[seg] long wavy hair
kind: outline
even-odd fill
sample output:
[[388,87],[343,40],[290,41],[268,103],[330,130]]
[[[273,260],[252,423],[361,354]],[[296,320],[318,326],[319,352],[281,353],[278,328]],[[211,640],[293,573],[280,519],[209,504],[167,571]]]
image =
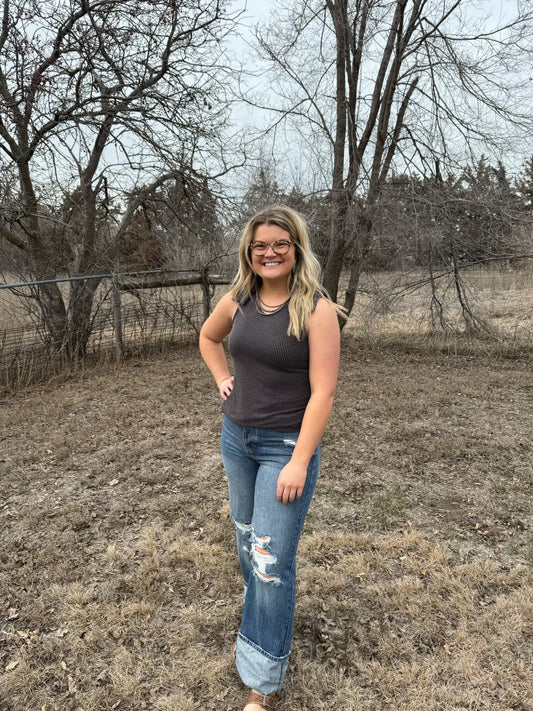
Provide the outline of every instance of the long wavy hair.
[[254,215],[247,223],[242,234],[239,247],[239,269],[232,284],[231,295],[239,304],[246,297],[253,298],[260,287],[262,280],[253,270],[249,246],[253,240],[257,227],[264,224],[277,226],[289,233],[291,240],[295,243],[296,257],[295,268],[289,277],[289,326],[286,333],[300,339],[306,335],[308,318],[314,310],[317,296],[325,298],[331,303],[339,315],[344,316],[343,309],[333,302],[320,283],[320,264],[312,251],[307,227],[305,221],[295,210],[283,205],[275,205],[267,207]]

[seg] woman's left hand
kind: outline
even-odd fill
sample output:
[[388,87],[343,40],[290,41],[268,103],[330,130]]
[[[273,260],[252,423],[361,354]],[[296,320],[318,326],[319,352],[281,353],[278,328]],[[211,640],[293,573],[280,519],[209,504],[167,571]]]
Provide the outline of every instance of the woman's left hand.
[[276,498],[285,505],[292,502],[302,496],[307,474],[307,467],[290,462],[284,466],[279,475],[277,485]]

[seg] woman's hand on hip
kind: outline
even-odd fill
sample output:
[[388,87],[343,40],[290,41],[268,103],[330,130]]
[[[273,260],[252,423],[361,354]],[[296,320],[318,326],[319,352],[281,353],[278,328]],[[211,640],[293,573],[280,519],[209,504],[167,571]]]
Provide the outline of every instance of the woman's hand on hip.
[[218,383],[219,394],[223,400],[226,400],[229,396],[233,388],[233,384],[234,380],[233,376],[224,379]]
[[278,478],[276,496],[277,500],[285,504],[291,503],[302,496],[307,474],[307,467],[289,461],[283,468],[280,473]]

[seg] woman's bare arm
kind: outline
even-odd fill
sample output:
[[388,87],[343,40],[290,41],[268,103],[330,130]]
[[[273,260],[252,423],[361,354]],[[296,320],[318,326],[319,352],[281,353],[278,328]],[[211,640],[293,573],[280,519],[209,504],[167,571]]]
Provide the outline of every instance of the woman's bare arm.
[[238,305],[228,292],[220,300],[201,328],[199,340],[200,352],[216,383],[222,398],[227,399],[233,387],[233,378],[230,373],[222,342],[231,331],[234,315]]

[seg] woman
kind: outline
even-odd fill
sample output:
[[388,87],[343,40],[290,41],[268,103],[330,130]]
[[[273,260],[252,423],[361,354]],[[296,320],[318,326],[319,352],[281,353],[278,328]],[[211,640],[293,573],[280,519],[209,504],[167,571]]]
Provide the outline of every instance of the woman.
[[[244,711],[273,709],[287,669],[293,628],[295,600],[295,557],[299,538],[318,476],[321,438],[331,411],[338,373],[340,338],[336,307],[319,285],[319,265],[311,251],[307,229],[301,217],[289,207],[270,207],[255,215],[244,228],[239,251],[239,269],[230,292],[223,296],[200,330],[200,351],[219,389],[224,417],[220,447],[229,485],[230,511],[235,526],[239,559],[244,582],[244,600],[242,621],[234,651],[237,669],[243,682],[250,688]],[[229,345],[235,375],[231,377],[221,341],[231,332]]]

